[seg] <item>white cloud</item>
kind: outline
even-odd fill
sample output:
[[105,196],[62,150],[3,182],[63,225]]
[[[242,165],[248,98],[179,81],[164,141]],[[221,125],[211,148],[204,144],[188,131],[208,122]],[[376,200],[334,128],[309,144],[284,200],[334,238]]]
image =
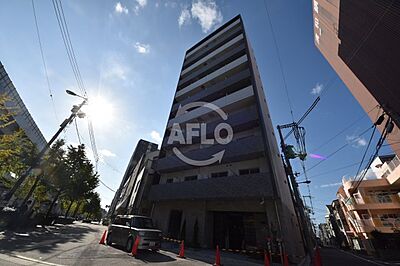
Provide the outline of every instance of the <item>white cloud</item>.
[[178,19],[178,22],[180,28],[182,25],[190,23],[191,17],[190,11],[186,8],[182,10],[180,15]]
[[150,51],[150,45],[148,44],[143,44],[139,42],[136,42],[134,46],[135,47],[137,52],[143,54],[148,54]]
[[127,80],[127,77],[130,70],[129,67],[122,63],[122,62],[118,56],[110,56],[106,61],[103,76],[105,79],[122,80]]
[[337,183],[324,184],[319,187],[322,188],[333,187],[337,187],[343,184],[341,182],[337,182]]
[[142,7],[142,8],[147,5],[147,0],[137,0],[135,1],[139,4],[138,5]]
[[162,142],[162,138],[159,132],[158,132],[154,130],[150,133],[151,138],[155,141],[160,144]]
[[137,15],[139,14],[139,10],[143,8],[147,5],[147,0],[136,0],[137,4],[135,5],[134,10],[135,14]]
[[109,150],[105,149],[101,149],[100,151],[99,149],[99,154],[105,157],[116,157],[116,154],[115,154]]
[[362,147],[367,145],[367,141],[362,137],[357,136],[353,135],[349,136],[346,136],[346,141],[351,144],[352,144],[353,147],[357,148]]
[[129,10],[119,2],[117,2],[117,4],[115,6],[115,12],[119,13],[123,13],[128,14],[129,12]]
[[319,95],[322,91],[323,89],[323,85],[319,83],[318,82],[312,90],[311,89],[311,94],[315,95]]
[[191,14],[194,19],[197,19],[201,26],[204,33],[207,33],[210,29],[216,25],[221,23],[223,19],[223,17],[221,13],[218,9],[217,5],[214,1],[210,0],[198,0],[192,3],[191,11]]

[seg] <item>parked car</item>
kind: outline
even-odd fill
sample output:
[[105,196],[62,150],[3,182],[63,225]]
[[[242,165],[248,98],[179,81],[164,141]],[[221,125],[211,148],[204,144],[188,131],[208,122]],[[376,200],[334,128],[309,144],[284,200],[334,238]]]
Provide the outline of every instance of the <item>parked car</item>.
[[118,215],[114,220],[108,227],[108,232],[106,241],[108,245],[116,244],[124,247],[127,252],[131,251],[135,240],[138,235],[140,239],[138,249],[151,249],[152,251],[156,251],[160,249],[161,245],[162,232],[154,227],[151,218],[143,216],[133,215]]

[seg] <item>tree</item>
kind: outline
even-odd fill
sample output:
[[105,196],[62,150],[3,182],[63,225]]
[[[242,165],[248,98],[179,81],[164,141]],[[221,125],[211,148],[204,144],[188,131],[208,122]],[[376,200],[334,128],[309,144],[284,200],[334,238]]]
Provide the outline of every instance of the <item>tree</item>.
[[101,219],[102,214],[101,213],[101,207],[100,202],[101,202],[99,194],[96,192],[90,192],[89,194],[88,192],[87,198],[84,203],[83,210],[84,214],[89,218]]
[[94,190],[99,184],[98,174],[94,170],[93,164],[90,162],[86,156],[84,143],[77,147],[71,146],[73,145],[68,146],[68,150],[66,158],[66,167],[69,178],[68,187],[66,190],[66,198],[70,201],[66,211],[65,216],[67,216],[74,202],[84,200],[88,197],[90,192]]
[[34,159],[37,153],[36,147],[28,138],[23,130],[17,127],[13,118],[18,112],[18,108],[12,105],[12,99],[4,94],[0,94],[0,129],[4,132],[0,136],[0,180],[5,186],[9,187],[13,184],[7,179],[3,177],[7,174],[13,173],[18,176],[24,172],[27,169]]

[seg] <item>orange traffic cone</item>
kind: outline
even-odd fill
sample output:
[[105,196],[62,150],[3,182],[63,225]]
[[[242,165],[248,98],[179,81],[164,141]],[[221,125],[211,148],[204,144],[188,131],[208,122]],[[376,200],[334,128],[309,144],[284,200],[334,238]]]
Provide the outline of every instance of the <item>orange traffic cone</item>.
[[216,254],[215,263],[212,265],[217,266],[221,266],[221,263],[220,252],[218,244],[216,247]]
[[134,258],[135,257],[137,256],[138,246],[139,246],[140,238],[138,234],[135,240],[134,245],[133,244],[131,254]]
[[105,245],[105,242],[107,230],[105,230],[103,234],[99,243],[100,244]]
[[322,262],[319,248],[318,247],[317,245],[315,252],[314,259],[314,266],[322,266]]
[[180,245],[180,249],[179,253],[177,257],[181,258],[185,258],[184,251],[184,241],[183,239]]
[[288,256],[285,252],[284,257],[284,266],[289,266]]
[[264,266],[270,266],[270,262],[268,253],[265,251],[264,254]]

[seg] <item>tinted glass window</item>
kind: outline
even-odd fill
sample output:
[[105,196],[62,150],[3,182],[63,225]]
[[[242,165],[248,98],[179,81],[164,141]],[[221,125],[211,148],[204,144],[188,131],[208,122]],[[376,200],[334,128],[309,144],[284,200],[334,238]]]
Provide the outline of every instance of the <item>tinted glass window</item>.
[[133,227],[137,228],[146,229],[153,229],[154,227],[152,223],[152,220],[149,218],[138,217],[134,217],[133,220]]

